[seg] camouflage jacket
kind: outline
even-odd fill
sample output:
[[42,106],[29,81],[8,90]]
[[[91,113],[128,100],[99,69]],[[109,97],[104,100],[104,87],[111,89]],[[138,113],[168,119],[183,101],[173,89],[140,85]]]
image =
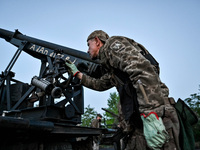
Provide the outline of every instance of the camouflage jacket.
[[[133,40],[125,37],[119,36],[113,36],[108,39],[104,45],[100,48],[99,52],[98,57],[102,65],[106,68],[107,72],[101,78],[97,79],[91,77],[84,74],[81,82],[85,86],[92,89],[99,91],[103,91],[113,87],[114,85],[118,89],[119,86],[123,84],[123,83],[115,74],[113,70],[117,69],[127,74],[133,86],[136,90],[139,107],[139,111],[146,114],[152,111],[159,113],[156,109],[160,106],[164,105],[164,98],[168,97],[168,88],[160,81],[159,74],[155,71],[157,70],[154,65],[151,64],[149,60],[145,58],[142,54],[141,44],[137,43]],[[143,87],[148,98],[148,103],[144,100],[144,96],[141,91],[138,84],[138,80],[140,80]]]
[[101,124],[101,123],[98,119],[94,119],[93,121],[92,119],[91,127],[96,128],[100,128]]

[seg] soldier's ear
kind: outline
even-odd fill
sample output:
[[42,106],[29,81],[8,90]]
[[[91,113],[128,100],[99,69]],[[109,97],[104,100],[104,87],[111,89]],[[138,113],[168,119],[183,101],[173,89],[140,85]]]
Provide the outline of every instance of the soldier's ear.
[[101,41],[96,35],[95,39],[97,46],[100,46],[101,42]]

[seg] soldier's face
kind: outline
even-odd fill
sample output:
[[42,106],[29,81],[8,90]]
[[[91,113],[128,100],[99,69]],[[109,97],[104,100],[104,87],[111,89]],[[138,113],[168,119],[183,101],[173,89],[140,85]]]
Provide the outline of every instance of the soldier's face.
[[102,118],[98,116],[97,118],[100,122]]
[[99,49],[98,42],[94,39],[90,39],[92,40],[89,40],[87,44],[88,44],[88,51],[87,51],[92,59],[96,59],[97,55],[98,55]]

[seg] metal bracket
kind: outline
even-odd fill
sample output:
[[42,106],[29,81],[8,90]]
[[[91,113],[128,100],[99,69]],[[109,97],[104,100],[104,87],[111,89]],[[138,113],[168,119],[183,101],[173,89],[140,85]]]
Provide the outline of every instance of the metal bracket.
[[[13,57],[6,68],[4,72],[3,71],[0,79],[0,87],[1,89],[5,88],[3,87],[6,80],[6,85],[5,89],[6,88],[7,104],[7,110],[10,110],[11,106],[10,91],[10,82],[12,78],[13,76],[14,78],[14,73],[11,73],[11,70],[17,60],[23,49],[27,44],[26,40],[25,42],[23,41],[15,53]],[[2,99],[3,101],[2,95],[0,95],[0,96]]]

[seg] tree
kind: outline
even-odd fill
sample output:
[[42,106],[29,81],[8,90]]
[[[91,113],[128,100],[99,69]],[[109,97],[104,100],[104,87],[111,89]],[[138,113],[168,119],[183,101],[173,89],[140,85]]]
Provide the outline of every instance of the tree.
[[195,94],[191,94],[189,98],[187,98],[184,100],[190,107],[198,116],[199,118],[200,116],[200,97],[199,93],[193,93]]
[[91,108],[89,104],[86,108],[85,106],[85,112],[82,116],[82,126],[90,127],[92,120],[96,118],[97,113],[98,112],[93,109],[95,108]]
[[[119,102],[119,95],[115,92],[111,93],[110,92],[110,97],[107,101],[108,108],[105,108],[108,110],[112,112],[117,115],[119,114],[118,111],[118,106],[117,106]],[[113,125],[114,124],[118,124],[118,122],[117,118],[114,117],[114,116],[107,112],[106,112],[103,114],[105,119],[106,119],[106,123],[108,127]]]
[[[193,93],[195,94],[191,94],[189,98],[187,98],[184,100],[189,106],[196,114],[199,120],[200,116],[200,93]],[[193,126],[193,130],[195,139],[196,142],[200,142],[200,123],[198,120],[198,123]],[[200,89],[199,90],[200,92]]]

